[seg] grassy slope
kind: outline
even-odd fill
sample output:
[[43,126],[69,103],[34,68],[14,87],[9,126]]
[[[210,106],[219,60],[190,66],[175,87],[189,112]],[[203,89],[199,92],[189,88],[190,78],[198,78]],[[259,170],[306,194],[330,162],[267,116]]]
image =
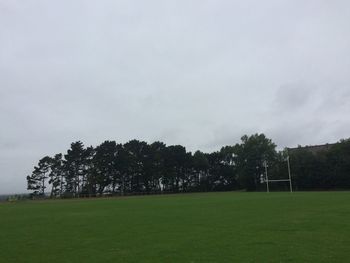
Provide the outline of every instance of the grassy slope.
[[0,262],[126,262],[348,262],[350,254],[350,192],[306,192],[304,193],[218,193],[136,197],[113,199],[45,201],[0,204]]

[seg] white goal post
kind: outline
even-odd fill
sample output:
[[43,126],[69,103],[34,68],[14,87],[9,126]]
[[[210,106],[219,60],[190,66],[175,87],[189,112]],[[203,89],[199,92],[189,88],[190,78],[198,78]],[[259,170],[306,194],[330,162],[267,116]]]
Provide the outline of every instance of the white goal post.
[[266,190],[268,193],[270,192],[269,187],[269,183],[272,182],[289,182],[290,191],[291,193],[293,192],[292,185],[292,181],[290,167],[290,163],[289,156],[287,156],[286,162],[287,160],[288,174],[289,178],[287,179],[277,179],[269,180],[268,175],[268,165],[266,160],[264,161],[265,173],[266,186]]

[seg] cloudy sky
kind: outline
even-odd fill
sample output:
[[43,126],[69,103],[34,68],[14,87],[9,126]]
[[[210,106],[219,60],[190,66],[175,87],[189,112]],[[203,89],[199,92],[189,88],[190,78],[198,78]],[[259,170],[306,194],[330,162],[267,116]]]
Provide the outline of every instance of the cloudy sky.
[[192,150],[214,151],[224,145],[237,143],[243,134],[262,132],[272,139],[280,148],[331,142],[350,137],[350,1],[329,0],[211,1],[198,0],[170,1],[117,1],[62,0],[58,1],[0,0],[0,193],[25,192],[26,178],[40,157],[66,151],[72,141],[81,140],[87,145],[96,145],[107,139],[125,142],[134,138],[150,142],[160,140],[168,144],[181,144]]

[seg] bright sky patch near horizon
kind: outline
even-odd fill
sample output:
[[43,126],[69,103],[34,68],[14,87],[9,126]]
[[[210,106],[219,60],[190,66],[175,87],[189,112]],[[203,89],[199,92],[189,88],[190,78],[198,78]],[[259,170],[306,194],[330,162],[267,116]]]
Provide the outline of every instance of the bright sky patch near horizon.
[[87,145],[96,145],[108,139],[124,143],[133,138],[150,142],[159,140],[169,144],[182,144],[189,150],[213,151],[237,143],[243,134],[264,133],[281,148],[307,144],[331,143],[349,137],[350,87],[350,1],[303,0],[237,1],[85,1],[38,1],[0,0],[0,193],[26,192],[26,177],[41,157],[66,151],[72,141],[81,140]]

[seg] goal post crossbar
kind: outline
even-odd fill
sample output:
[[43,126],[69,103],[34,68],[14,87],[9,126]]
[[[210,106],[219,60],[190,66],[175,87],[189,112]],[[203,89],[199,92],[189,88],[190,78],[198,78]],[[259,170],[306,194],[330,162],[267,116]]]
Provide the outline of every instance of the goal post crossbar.
[[272,180],[270,179],[267,181],[272,182],[281,182],[290,181],[290,179],[284,179]]
[[292,185],[292,180],[290,168],[290,163],[289,156],[287,156],[287,162],[288,174],[289,178],[287,179],[276,179],[270,180],[268,177],[268,171],[267,167],[268,167],[266,159],[263,164],[265,167],[265,176],[267,192],[270,192],[269,186],[269,182],[289,182],[290,193],[291,192],[293,192]]

